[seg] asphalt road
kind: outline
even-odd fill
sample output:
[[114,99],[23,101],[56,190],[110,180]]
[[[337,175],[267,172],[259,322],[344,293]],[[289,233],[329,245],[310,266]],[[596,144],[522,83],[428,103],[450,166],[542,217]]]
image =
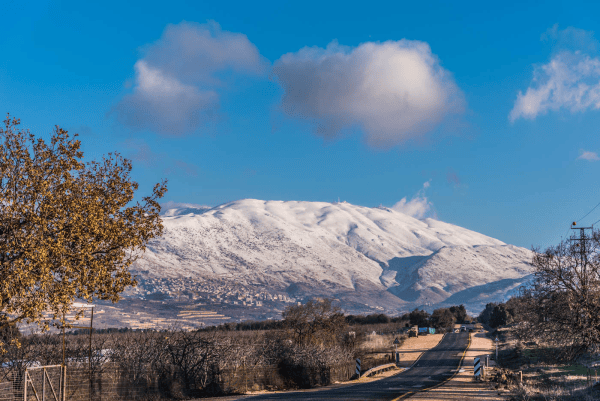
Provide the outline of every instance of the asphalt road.
[[282,400],[392,400],[407,394],[431,387],[442,382],[452,376],[458,368],[464,352],[468,345],[468,333],[448,333],[437,346],[425,352],[412,368],[394,376],[372,382],[353,385],[346,385],[335,388],[310,391],[289,392],[268,394],[244,398],[244,401]]

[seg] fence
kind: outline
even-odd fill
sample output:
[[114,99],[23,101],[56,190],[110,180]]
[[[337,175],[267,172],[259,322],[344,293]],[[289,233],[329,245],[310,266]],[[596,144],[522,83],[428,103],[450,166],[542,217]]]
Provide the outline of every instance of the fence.
[[0,372],[0,401],[7,401],[24,400],[24,384],[25,368],[21,369],[3,369]]
[[60,365],[50,365],[39,367],[30,367],[25,370],[23,385],[23,399],[26,401],[65,401],[64,394],[64,387],[65,369]]
[[91,376],[89,369],[76,366],[66,367],[66,383],[64,379],[65,375],[60,365],[28,368],[22,373],[18,370],[14,370],[0,374],[0,401],[109,401],[142,400],[147,399],[158,393],[158,387],[154,384],[132,377],[116,367],[108,366],[99,371],[94,371]]
[[[190,394],[189,382],[187,394],[179,372],[175,368],[169,372],[163,372],[162,376],[151,377],[130,374],[113,364],[107,364],[100,369],[91,371],[85,366],[71,365],[66,368],[66,382],[63,382],[60,366],[28,368],[22,373],[17,370],[0,372],[0,401],[116,401],[156,399],[160,396],[166,398],[176,398]],[[328,367],[272,366],[263,366],[253,367],[241,366],[235,369],[226,369],[214,372],[201,383],[192,383],[193,395],[216,395],[240,393],[251,391],[285,389],[303,387],[311,387],[349,380],[354,374],[354,362],[346,364]]]

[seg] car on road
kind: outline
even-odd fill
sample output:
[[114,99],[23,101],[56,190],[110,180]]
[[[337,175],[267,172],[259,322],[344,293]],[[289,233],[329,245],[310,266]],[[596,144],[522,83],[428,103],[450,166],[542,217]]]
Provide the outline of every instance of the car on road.
[[462,332],[466,332],[467,330],[466,325],[465,327],[464,325],[460,327],[460,331]]

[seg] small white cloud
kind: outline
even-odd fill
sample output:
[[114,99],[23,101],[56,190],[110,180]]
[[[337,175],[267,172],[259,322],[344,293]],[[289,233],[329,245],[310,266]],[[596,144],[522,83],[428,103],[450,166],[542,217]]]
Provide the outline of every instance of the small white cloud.
[[368,144],[377,147],[389,147],[426,134],[442,123],[448,116],[462,113],[465,105],[463,94],[454,82],[450,73],[443,68],[426,42],[404,40],[379,43],[367,42],[353,49],[333,42],[325,48],[305,47],[297,52],[284,55],[274,63],[273,74],[284,89],[281,105],[283,112],[289,116],[308,120],[316,124],[315,133],[324,137],[333,138],[339,136],[342,130],[357,126],[364,132]]
[[204,209],[211,208],[211,206],[198,204],[190,203],[178,202],[172,201],[168,201],[160,204],[162,209],[184,208],[191,208]]
[[524,93],[519,91],[514,106],[509,115],[509,119],[512,123],[519,118],[534,119],[539,115],[543,115],[551,111],[567,110],[573,113],[581,112],[600,108],[600,58],[590,56],[598,49],[598,43],[592,32],[570,27],[563,30],[558,30],[558,24],[554,26],[541,36],[543,41],[549,41],[553,43],[553,55],[548,63],[534,68],[532,82]]
[[535,69],[532,83],[525,93],[519,92],[514,107],[510,113],[509,118],[512,123],[520,117],[533,119],[541,114],[545,114],[549,111],[557,111],[562,108],[568,110],[573,113],[600,108],[600,59],[591,57],[577,52],[564,51],[554,56],[550,62]]
[[595,52],[598,48],[598,41],[595,39],[593,31],[588,31],[573,27],[568,27],[560,31],[557,24],[555,24],[540,36],[542,41],[551,43],[555,51],[570,50],[576,49],[585,52]]
[[427,198],[425,195],[425,190],[430,187],[430,181],[428,181],[423,184],[423,188],[417,192],[409,202],[405,196],[390,209],[392,209],[418,219],[431,218],[437,218],[433,205]]
[[591,161],[596,161],[600,160],[597,153],[595,152],[581,150],[580,152],[580,156],[577,158],[579,159]]
[[161,203],[161,212],[160,214],[164,217],[170,217],[184,215],[192,213],[193,214],[201,214],[212,208],[211,206],[202,205],[198,204],[177,202],[171,201]]
[[201,24],[183,22],[177,25],[168,25],[158,42],[146,47],[144,58],[138,60],[134,66],[135,72],[135,85],[131,94],[126,95],[112,110],[121,123],[135,129],[146,129],[165,135],[179,135],[196,130],[203,123],[209,121],[218,114],[219,102],[219,92],[224,88],[223,77],[229,73],[260,74],[265,71],[268,64],[244,34],[223,31],[216,22]]

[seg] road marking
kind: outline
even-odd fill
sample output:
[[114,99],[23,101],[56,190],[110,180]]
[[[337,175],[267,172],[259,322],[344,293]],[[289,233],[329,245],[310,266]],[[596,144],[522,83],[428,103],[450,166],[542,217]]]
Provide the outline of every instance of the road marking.
[[[439,383],[431,387],[427,388],[417,391],[412,391],[404,394],[398,397],[393,399],[392,401],[400,401],[398,400],[409,398],[409,397],[417,392],[425,392],[440,386],[453,379],[458,373],[458,372],[453,373],[450,377]],[[459,362],[459,367],[461,366],[465,356],[470,346],[471,342],[471,335],[469,334],[467,347],[465,349],[462,354],[461,360]]]

